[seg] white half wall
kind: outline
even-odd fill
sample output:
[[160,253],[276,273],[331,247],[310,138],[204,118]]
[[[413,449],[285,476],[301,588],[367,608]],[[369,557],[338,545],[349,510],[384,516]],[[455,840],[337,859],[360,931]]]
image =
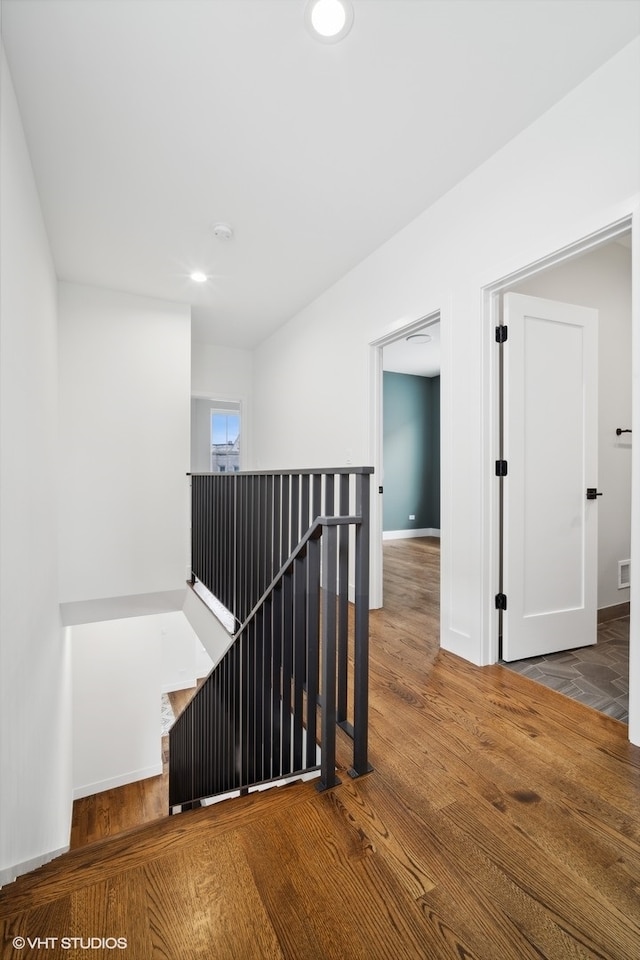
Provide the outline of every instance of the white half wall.
[[[498,153],[259,346],[254,357],[254,447],[256,468],[373,463],[379,469],[376,433],[372,424],[372,342],[439,309],[442,323],[442,503],[441,646],[479,665],[495,659],[497,570],[492,514],[495,414],[490,405],[491,336],[482,293],[484,287],[630,214],[637,207],[640,188],[640,41],[633,42]],[[634,658],[632,648],[630,737],[640,743],[640,656]],[[640,509],[636,509],[637,541],[640,546]],[[640,389],[634,413],[640,423]],[[379,473],[373,477],[373,490],[382,482]],[[632,645],[639,642],[632,623]]]
[[190,314],[189,307],[92,287],[63,283],[59,284],[60,339],[60,599],[63,603],[173,591],[183,588],[188,575],[188,483],[190,436]]
[[631,386],[631,250],[614,241],[593,251],[542,272],[514,286],[514,292],[596,308],[599,312],[599,370],[598,489],[604,493],[598,500],[598,610],[629,601],[630,588],[618,589],[618,561],[630,558],[631,514],[631,434],[616,436],[616,427],[631,427],[632,409]]
[[2,49],[0,92],[0,671],[0,886],[68,848],[72,813],[70,660],[67,639],[60,623],[58,604],[57,474],[58,413],[57,408],[57,328],[56,279],[24,135],[11,80]]
[[159,624],[156,617],[139,617],[70,627],[72,635],[73,691],[73,774],[74,800],[162,773],[161,738],[160,722],[163,648]]
[[75,799],[90,795],[162,773],[160,709],[162,693],[194,687],[198,678],[206,675],[211,668],[211,661],[182,611],[70,627],[73,670],[73,779]]
[[213,661],[209,654],[198,637],[196,647],[196,680],[202,679],[208,676],[214,665]]
[[210,667],[218,664],[230,646],[232,635],[204,601],[193,589],[187,589],[184,604],[184,614],[203,647],[203,658],[201,662],[205,664],[204,656],[209,657]]

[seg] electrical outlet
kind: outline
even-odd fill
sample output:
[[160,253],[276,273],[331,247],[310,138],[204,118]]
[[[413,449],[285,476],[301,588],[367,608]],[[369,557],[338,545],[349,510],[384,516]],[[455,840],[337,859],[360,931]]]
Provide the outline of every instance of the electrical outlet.
[[412,515],[409,515],[409,520],[411,521],[415,521],[416,518],[414,514],[410,514]]

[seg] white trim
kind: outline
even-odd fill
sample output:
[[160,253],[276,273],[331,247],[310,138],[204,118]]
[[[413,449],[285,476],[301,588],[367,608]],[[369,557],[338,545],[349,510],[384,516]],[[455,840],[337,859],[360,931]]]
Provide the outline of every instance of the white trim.
[[70,848],[69,844],[60,848],[49,852],[32,859],[4,868],[0,870],[0,888],[14,881],[19,877],[35,870],[47,864],[52,860],[69,852]]
[[370,412],[369,461],[374,467],[374,472],[371,478],[370,519],[370,607],[373,609],[383,607],[383,585],[382,531],[383,525],[382,498],[379,492],[383,478],[381,457],[382,445],[382,403],[381,392],[382,370],[382,348],[376,343],[369,343],[369,408]]
[[135,782],[163,774],[163,765],[161,760],[158,763],[150,767],[134,771],[115,777],[74,788],[73,795],[74,801],[80,799],[108,790],[116,788]]
[[[632,214],[632,389],[632,424],[637,428],[640,423],[640,203],[637,199]],[[630,638],[629,661],[629,719],[628,732],[629,740],[640,747],[640,577],[632,577],[630,588]],[[640,557],[640,482],[640,445],[637,441],[632,447],[632,501],[631,514],[632,518],[631,533],[630,564],[637,569],[639,564],[634,558]]]
[[418,529],[410,529],[391,531],[383,531],[383,540],[388,541],[400,539],[405,539],[427,537],[440,537],[440,530],[433,528],[422,528]]

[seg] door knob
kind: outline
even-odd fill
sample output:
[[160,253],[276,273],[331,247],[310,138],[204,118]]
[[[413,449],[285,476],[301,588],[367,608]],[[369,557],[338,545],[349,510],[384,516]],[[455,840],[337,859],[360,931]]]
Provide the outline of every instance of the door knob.
[[598,492],[596,488],[587,488],[586,494],[587,500],[595,500],[599,496],[603,496],[602,492]]

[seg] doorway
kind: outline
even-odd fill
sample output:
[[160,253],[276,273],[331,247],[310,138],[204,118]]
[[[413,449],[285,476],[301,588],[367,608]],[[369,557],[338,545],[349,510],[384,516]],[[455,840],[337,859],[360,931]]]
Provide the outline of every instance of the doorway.
[[[435,312],[400,328],[372,343],[374,434],[372,438],[378,495],[372,511],[372,606],[383,606],[383,543],[413,541],[417,547],[420,539],[429,538],[437,544],[439,555],[440,514],[440,313]],[[417,548],[413,554],[421,556]],[[405,549],[408,556],[413,552]]]
[[[591,488],[592,503],[585,503],[586,490],[578,490],[579,507],[574,513],[597,526],[597,547],[594,538],[593,620],[574,636],[561,629],[548,638],[549,656],[544,645],[538,650],[525,648],[514,656],[513,649],[505,658],[518,661],[512,667],[617,718],[627,720],[625,702],[628,696],[628,650],[630,593],[631,515],[632,391],[631,358],[631,237],[629,220],[587,244],[523,278],[514,277],[503,284],[495,299],[498,314],[511,297],[540,298],[540,304],[552,301],[597,309],[599,330],[597,357],[598,392],[596,441],[598,450],[595,469],[580,477],[580,484]],[[507,630],[518,631],[518,610],[509,610],[509,578],[515,576],[509,558],[505,556],[504,582],[508,608],[497,617],[508,624]],[[590,653],[577,647],[596,641],[596,609],[598,626],[597,643]],[[572,615],[567,605],[556,605],[560,616]],[[550,654],[555,649],[574,649],[574,653]],[[550,463],[546,474],[552,478],[555,464]],[[548,557],[549,570],[553,569],[555,557]],[[508,490],[509,476],[499,481]],[[557,358],[553,356],[548,363],[550,372]],[[564,386],[561,382],[558,396],[562,397]],[[576,572],[567,570],[569,579]]]

